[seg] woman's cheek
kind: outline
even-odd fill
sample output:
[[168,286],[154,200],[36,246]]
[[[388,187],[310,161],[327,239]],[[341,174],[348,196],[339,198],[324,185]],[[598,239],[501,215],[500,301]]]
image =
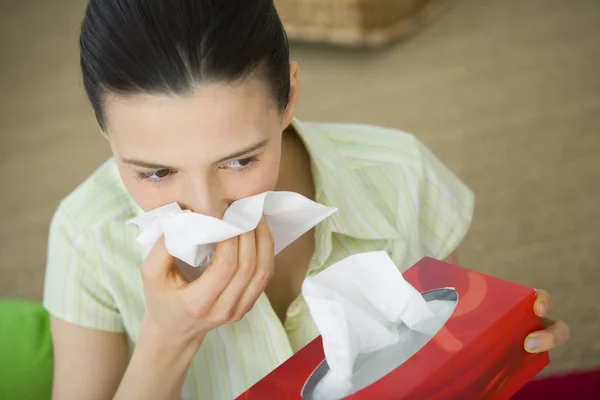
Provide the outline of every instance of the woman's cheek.
[[139,207],[146,212],[176,201],[170,191],[169,185],[161,183],[157,184],[143,180],[139,180],[132,176],[130,177],[121,175],[124,185],[132,198]]
[[252,173],[250,174],[240,174],[237,176],[230,176],[223,182],[223,186],[227,194],[226,198],[233,201],[254,195],[273,190],[275,185],[272,182],[271,177],[264,173]]
[[275,160],[271,162],[265,162],[260,165],[256,169],[252,175],[251,179],[246,179],[249,185],[252,185],[253,190],[254,194],[275,190],[277,184],[278,178],[278,164]]

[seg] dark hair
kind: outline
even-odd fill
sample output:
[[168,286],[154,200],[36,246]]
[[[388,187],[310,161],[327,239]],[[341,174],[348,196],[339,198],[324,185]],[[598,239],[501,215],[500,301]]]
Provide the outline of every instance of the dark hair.
[[266,84],[278,108],[283,112],[287,107],[290,87],[289,50],[286,35],[272,0],[89,0],[82,24],[80,39],[80,58],[84,87],[102,129],[107,128],[102,105],[105,93],[127,94],[144,93],[179,95],[189,93],[200,84],[240,81],[251,76],[260,77]]

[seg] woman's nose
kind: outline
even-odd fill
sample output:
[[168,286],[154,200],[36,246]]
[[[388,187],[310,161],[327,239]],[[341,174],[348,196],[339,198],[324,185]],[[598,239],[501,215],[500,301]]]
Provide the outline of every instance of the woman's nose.
[[189,184],[187,188],[183,192],[179,204],[181,208],[193,211],[193,212],[221,219],[227,207],[227,203],[223,200],[222,200],[218,194],[219,191],[204,184]]

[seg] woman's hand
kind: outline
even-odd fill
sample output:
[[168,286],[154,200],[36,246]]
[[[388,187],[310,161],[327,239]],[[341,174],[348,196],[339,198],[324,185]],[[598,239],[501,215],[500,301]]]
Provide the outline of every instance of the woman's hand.
[[551,319],[546,317],[552,309],[552,302],[549,293],[543,290],[537,290],[537,295],[534,305],[534,310],[535,314],[543,318],[544,330],[534,332],[527,336],[525,343],[525,348],[528,352],[537,353],[547,351],[557,347],[563,344],[568,340],[569,334],[569,327],[565,322]]
[[255,230],[217,244],[215,257],[210,265],[198,279],[188,282],[174,265],[174,259],[166,250],[163,237],[154,247],[142,265],[142,272],[146,301],[146,311],[144,319],[144,326],[160,336],[160,340],[167,340],[173,343],[186,344],[191,343],[199,346],[206,333],[218,326],[239,321],[254,305],[273,275],[274,265],[274,244],[268,226],[263,218]]
[[174,263],[174,259],[166,250],[163,237],[154,247],[142,264],[142,276],[146,301],[146,308],[141,330],[132,357],[114,398],[120,400],[142,399],[147,400],[162,400],[179,398],[189,366],[207,332],[221,325],[238,321],[252,308],[273,274],[274,262],[274,246],[268,226],[263,218],[255,230],[218,244],[213,262],[200,277],[192,282],[187,282]]

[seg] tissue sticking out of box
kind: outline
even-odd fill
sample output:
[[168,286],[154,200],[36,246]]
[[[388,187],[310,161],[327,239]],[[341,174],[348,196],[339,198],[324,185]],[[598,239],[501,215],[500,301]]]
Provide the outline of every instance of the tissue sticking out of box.
[[438,332],[456,307],[456,301],[440,300],[428,303],[419,292],[406,281],[386,252],[378,251],[353,255],[329,267],[317,275],[305,279],[302,288],[303,296],[322,338],[325,355],[329,370],[313,391],[311,398],[315,400],[330,400],[342,398],[372,383],[394,369],[411,356]]
[[142,230],[136,240],[150,250],[163,234],[167,251],[175,257],[194,267],[206,267],[212,260],[217,243],[240,235],[255,229],[264,215],[274,241],[275,255],[305,233],[338,210],[319,204],[297,193],[291,192],[266,192],[235,201],[226,211],[223,220],[181,209],[177,203],[172,203],[148,212],[126,223],[136,225]]

